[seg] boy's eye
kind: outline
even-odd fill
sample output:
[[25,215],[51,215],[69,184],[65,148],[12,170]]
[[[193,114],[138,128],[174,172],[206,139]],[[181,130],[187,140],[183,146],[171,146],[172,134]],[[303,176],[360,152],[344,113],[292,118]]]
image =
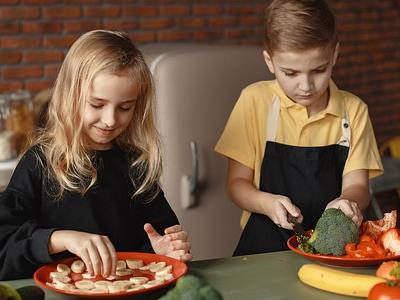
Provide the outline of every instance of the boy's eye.
[[316,73],[323,73],[327,70],[325,69],[317,69],[313,71]]
[[292,72],[284,72],[285,76],[291,77],[296,75],[296,73]]

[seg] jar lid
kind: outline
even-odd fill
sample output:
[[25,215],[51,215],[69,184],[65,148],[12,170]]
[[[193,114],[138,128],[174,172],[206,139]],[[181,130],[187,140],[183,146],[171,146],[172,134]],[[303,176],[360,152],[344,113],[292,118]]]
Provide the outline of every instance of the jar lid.
[[9,95],[10,100],[15,101],[22,101],[29,100],[31,99],[31,95],[29,91],[25,90],[19,90],[15,92],[14,92]]

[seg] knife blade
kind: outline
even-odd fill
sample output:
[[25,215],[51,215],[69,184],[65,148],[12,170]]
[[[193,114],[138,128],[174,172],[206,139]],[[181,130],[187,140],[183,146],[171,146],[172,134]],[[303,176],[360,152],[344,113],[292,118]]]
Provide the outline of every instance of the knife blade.
[[294,231],[296,235],[303,237],[307,236],[306,235],[306,233],[302,225],[297,221],[296,217],[293,216],[289,214],[288,217],[288,222],[292,224],[293,226],[293,231]]

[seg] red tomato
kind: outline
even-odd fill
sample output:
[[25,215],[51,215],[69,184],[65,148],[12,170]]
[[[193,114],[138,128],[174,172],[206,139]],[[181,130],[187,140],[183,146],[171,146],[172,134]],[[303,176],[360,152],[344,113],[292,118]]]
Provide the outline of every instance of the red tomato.
[[358,244],[357,245],[357,250],[359,250],[363,251],[367,253],[372,257],[377,258],[381,258],[386,256],[386,252],[381,247],[377,245],[373,242],[362,242]]
[[374,285],[369,292],[368,296],[368,300],[400,300],[400,281],[394,281],[386,283],[387,282],[385,282]]

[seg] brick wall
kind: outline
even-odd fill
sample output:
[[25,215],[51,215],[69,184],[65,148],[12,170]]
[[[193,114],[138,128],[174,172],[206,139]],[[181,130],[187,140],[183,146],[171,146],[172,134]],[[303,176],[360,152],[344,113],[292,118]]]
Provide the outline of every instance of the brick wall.
[[[44,88],[51,86],[67,49],[80,34],[89,30],[100,28],[125,31],[139,44],[159,42],[186,42],[248,44],[262,44],[263,8],[270,1],[252,0],[218,0],[212,1],[198,0],[65,0],[0,0],[0,92],[10,91],[22,88],[27,89],[34,93]],[[352,91],[368,103],[378,142],[381,142],[391,136],[400,134],[400,0],[365,0],[361,1],[334,0],[330,1],[337,12],[341,43],[341,52],[334,75],[335,82],[342,88]]]

